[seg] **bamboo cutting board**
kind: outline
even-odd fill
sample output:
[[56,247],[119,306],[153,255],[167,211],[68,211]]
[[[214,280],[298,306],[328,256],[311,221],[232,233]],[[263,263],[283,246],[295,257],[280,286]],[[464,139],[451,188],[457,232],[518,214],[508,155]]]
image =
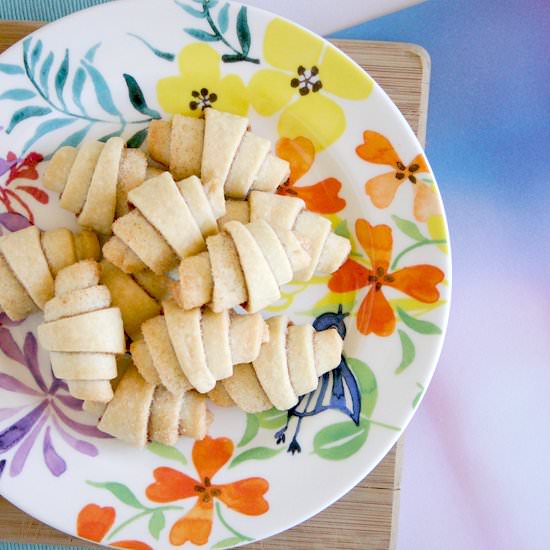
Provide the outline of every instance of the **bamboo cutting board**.
[[[375,470],[343,498],[313,518],[294,528],[271,538],[248,546],[252,550],[389,550],[395,548],[399,505],[400,476],[402,448],[401,441],[388,454]],[[425,139],[430,68],[429,55],[421,48],[413,44],[338,40],[332,40],[335,44],[358,62],[382,87],[400,109],[423,144]],[[72,538],[44,525],[23,513],[0,497],[0,540],[60,545],[85,546],[81,540]],[[11,45],[39,27],[42,23],[30,22],[0,22],[0,53]]]

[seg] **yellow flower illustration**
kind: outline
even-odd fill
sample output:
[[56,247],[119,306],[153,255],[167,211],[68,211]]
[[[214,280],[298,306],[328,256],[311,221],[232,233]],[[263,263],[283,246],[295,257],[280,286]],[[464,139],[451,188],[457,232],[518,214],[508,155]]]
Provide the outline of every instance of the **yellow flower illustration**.
[[283,108],[278,124],[279,135],[292,139],[302,135],[312,141],[317,151],[324,149],[336,141],[346,129],[345,113],[341,106],[332,99],[331,95],[350,100],[367,99],[373,88],[372,80],[339,51],[325,44],[323,40],[284,20],[274,19],[267,27],[264,38],[263,55],[266,62],[274,68],[260,70],[252,76],[248,88],[250,101],[255,110],[263,116],[272,116]]
[[200,116],[205,108],[209,107],[239,115],[246,115],[249,107],[247,89],[239,76],[231,74],[222,78],[220,69],[221,59],[220,54],[209,45],[201,43],[194,43],[183,48],[178,55],[178,60],[180,75],[168,77],[160,80],[157,85],[157,92],[159,103],[165,112],[190,116]]

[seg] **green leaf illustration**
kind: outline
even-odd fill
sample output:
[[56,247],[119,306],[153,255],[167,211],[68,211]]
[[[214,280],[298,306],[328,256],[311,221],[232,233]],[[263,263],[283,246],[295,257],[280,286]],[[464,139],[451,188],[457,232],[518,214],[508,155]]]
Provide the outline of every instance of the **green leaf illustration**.
[[417,319],[413,317],[408,314],[401,308],[397,306],[397,312],[400,318],[408,327],[417,332],[422,334],[429,335],[434,335],[442,333],[441,329],[436,325],[430,322],[422,320]]
[[425,389],[423,385],[418,383],[416,385],[419,389],[419,390],[412,403],[412,407],[414,410],[417,406],[423,394]]
[[131,136],[127,141],[126,146],[129,148],[138,148],[142,145],[146,138],[148,134],[148,128],[143,128]]
[[346,220],[342,220],[342,221],[338,223],[334,230],[334,233],[343,237],[350,239],[351,235],[348,226],[348,221]]
[[313,444],[315,453],[322,458],[330,460],[342,460],[356,453],[363,445],[367,439],[369,428],[369,423],[357,427],[353,421],[348,421],[330,425],[322,429],[315,435]]
[[206,17],[206,13],[202,10],[198,10],[192,7],[181,2],[176,1],[175,3],[182,9],[188,13],[189,14],[196,18],[202,18]]
[[148,526],[149,531],[153,537],[157,540],[159,540],[160,534],[164,528],[166,524],[164,513],[160,511],[155,511],[151,516],[149,521]]
[[73,100],[75,104],[84,115],[86,115],[86,111],[82,103],[81,98],[82,93],[83,89],[87,76],[87,74],[83,68],[79,67],[76,72],[73,79],[72,88],[72,92]]
[[92,486],[98,488],[105,489],[112,493],[116,498],[125,504],[134,508],[144,510],[147,508],[142,505],[134,494],[126,485],[115,482],[94,482],[88,481],[87,483]]
[[43,63],[40,70],[39,77],[41,87],[45,94],[48,95],[49,85],[49,76],[54,59],[54,53],[50,52]]
[[236,545],[243,542],[243,539],[235,536],[234,537],[230,537],[220,541],[211,547],[211,550],[217,550],[222,549],[231,548]]
[[63,93],[64,89],[67,79],[69,71],[69,52],[66,48],[64,58],[56,74],[55,79],[55,84],[56,94],[64,109],[66,108]]
[[17,74],[24,74],[24,69],[18,65],[12,64],[0,63],[0,72],[6,74],[14,75]]
[[189,28],[185,28],[184,31],[194,38],[201,41],[208,42],[215,42],[220,40],[219,36],[207,32],[199,29]]
[[218,27],[221,34],[225,34],[227,32],[229,24],[229,5],[227,2],[218,13]]
[[417,225],[412,222],[399,217],[395,215],[392,215],[392,218],[398,227],[404,234],[417,241],[422,241],[427,239],[421,232]]
[[376,378],[373,372],[367,364],[355,358],[347,358],[347,361],[358,381],[362,397],[362,416],[370,417],[376,405],[378,397],[378,390]]
[[237,36],[242,49],[243,55],[247,56],[249,52],[251,43],[251,36],[248,22],[247,13],[247,8],[244,6],[242,6],[239,11],[237,17],[237,24],[236,26]]
[[34,75],[36,65],[41,55],[42,51],[43,45],[41,40],[38,40],[35,45],[31,53],[30,68],[31,75]]
[[253,460],[266,460],[271,458],[277,455],[282,452],[285,448],[273,449],[266,447],[255,447],[242,452],[233,459],[228,467],[231,468],[246,461]]
[[179,450],[174,447],[169,446],[156,442],[152,442],[147,446],[147,450],[158,456],[171,460],[173,460],[185,465],[187,461],[185,457]]
[[246,414],[246,420],[247,418],[245,432],[237,446],[238,447],[243,447],[255,438],[259,430],[260,424],[259,420],[257,416],[253,414]]
[[258,419],[260,426],[265,429],[277,429],[281,427],[285,424],[287,417],[286,411],[280,411],[274,408],[256,415]]
[[161,115],[156,110],[152,109],[148,106],[141,88],[133,76],[124,73],[123,76],[127,86],[129,95],[130,102],[137,111],[150,117],[156,119],[160,119]]
[[395,374],[400,374],[408,367],[412,364],[415,358],[415,346],[408,334],[401,330],[398,330],[399,335],[401,343],[402,353],[402,357],[401,362],[397,369],[395,370]]
[[42,123],[36,128],[35,132],[29,140],[24,144],[22,152],[24,153],[37,141],[43,136],[51,132],[69,125],[75,122],[78,119],[70,118],[55,118],[46,121]]
[[78,147],[88,133],[92,125],[89,125],[77,131],[70,135],[60,144],[58,148],[66,146]]
[[4,99],[18,101],[23,101],[34,98],[36,95],[33,91],[24,89],[12,89],[5,92],[0,96],[0,100]]
[[174,61],[175,57],[173,53],[160,50],[152,45],[152,44],[140,36],[136,34],[132,33],[128,33],[128,35],[133,37],[140,41],[155,55],[161,59],[168,61]]
[[120,116],[120,112],[115,105],[108,85],[102,74],[92,65],[84,60],[83,65],[90,77],[92,81],[97,99],[99,104],[106,112],[113,115]]
[[34,117],[43,116],[50,113],[51,111],[50,107],[34,106],[26,106],[16,111],[12,116],[9,124],[6,129],[6,133],[10,134],[17,125],[21,122],[29,118]]
[[95,56],[98,49],[101,45],[101,41],[91,47],[85,54],[85,58],[88,62],[93,63],[94,61]]

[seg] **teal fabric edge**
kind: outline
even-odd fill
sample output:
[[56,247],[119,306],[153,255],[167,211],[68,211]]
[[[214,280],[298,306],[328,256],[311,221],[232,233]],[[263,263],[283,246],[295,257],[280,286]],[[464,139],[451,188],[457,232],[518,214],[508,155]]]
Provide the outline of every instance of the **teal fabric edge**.
[[0,20],[18,20],[53,21],[76,11],[81,10],[99,4],[105,3],[111,0],[0,0]]

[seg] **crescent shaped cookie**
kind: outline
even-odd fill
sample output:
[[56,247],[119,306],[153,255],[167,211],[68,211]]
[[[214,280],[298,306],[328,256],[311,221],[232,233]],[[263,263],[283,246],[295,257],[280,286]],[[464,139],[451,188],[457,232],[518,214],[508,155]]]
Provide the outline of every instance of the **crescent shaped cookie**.
[[234,372],[232,376],[222,382],[225,389],[231,398],[240,409],[247,413],[253,414],[268,410],[273,406],[258,379],[254,368],[249,364],[239,364],[234,366]]
[[164,386],[172,393],[176,395],[181,395],[193,388],[181,368],[170,339],[165,319],[163,316],[157,316],[145,322],[142,326],[143,335],[156,370]]
[[263,344],[259,356],[253,363],[254,369],[262,387],[271,402],[278,410],[286,410],[291,408],[297,403],[298,399],[290,380],[287,357],[286,336],[288,321],[287,316],[277,316],[267,320],[270,333],[270,340]]
[[76,148],[71,146],[64,146],[57,150],[47,165],[42,179],[42,183],[46,189],[50,190],[57,193],[63,193],[72,167],[78,152]]
[[225,229],[231,236],[237,252],[246,283],[248,297],[244,306],[247,312],[254,313],[259,311],[276,301],[280,296],[279,286],[267,261],[256,241],[246,227],[239,222],[233,221],[226,224]]
[[129,192],[128,197],[149,223],[156,228],[175,252],[181,258],[198,253],[205,248],[204,239],[196,222],[178,188],[169,172],[165,172],[158,177],[151,179]]
[[90,352],[120,354],[125,352],[125,345],[122,321],[119,308],[108,308],[50,322],[38,326],[38,338],[41,345],[48,351],[75,352]]
[[75,214],[79,214],[84,205],[96,166],[100,155],[104,147],[104,143],[97,141],[92,141],[83,144],[78,150],[75,159],[71,166],[60,200],[60,206],[64,209],[71,211]]
[[270,141],[255,135],[250,132],[246,132],[231,166],[224,188],[224,193],[226,197],[238,199],[245,199],[270,149],[271,145]]
[[100,430],[130,444],[143,448],[147,444],[149,417],[155,388],[141,377],[137,370],[132,366],[126,371],[117,388],[115,395],[108,405],[98,425]]
[[201,310],[198,308],[186,311],[178,307],[172,299],[162,303],[166,323],[171,342],[180,366],[192,386],[200,393],[206,393],[215,387],[216,380],[207,365],[201,330]]
[[117,197],[118,173],[124,142],[120,137],[112,137],[105,144],[98,158],[84,205],[78,219],[79,224],[92,229],[102,234],[111,235],[111,227],[115,217]]
[[155,390],[150,411],[148,432],[149,440],[154,441],[170,446],[175,445],[179,437],[180,412],[182,408],[184,396],[180,395],[178,396],[174,395],[162,386],[157,386]]
[[42,249],[40,239],[40,232],[36,226],[30,226],[24,229],[11,233],[1,238],[0,243],[0,250],[12,271],[35,303],[40,309],[44,309],[44,304],[54,296],[54,281]]
[[186,178],[193,175],[200,176],[205,128],[205,120],[193,117],[187,117],[176,114],[173,118],[171,124],[169,163],[170,171],[176,180]]

